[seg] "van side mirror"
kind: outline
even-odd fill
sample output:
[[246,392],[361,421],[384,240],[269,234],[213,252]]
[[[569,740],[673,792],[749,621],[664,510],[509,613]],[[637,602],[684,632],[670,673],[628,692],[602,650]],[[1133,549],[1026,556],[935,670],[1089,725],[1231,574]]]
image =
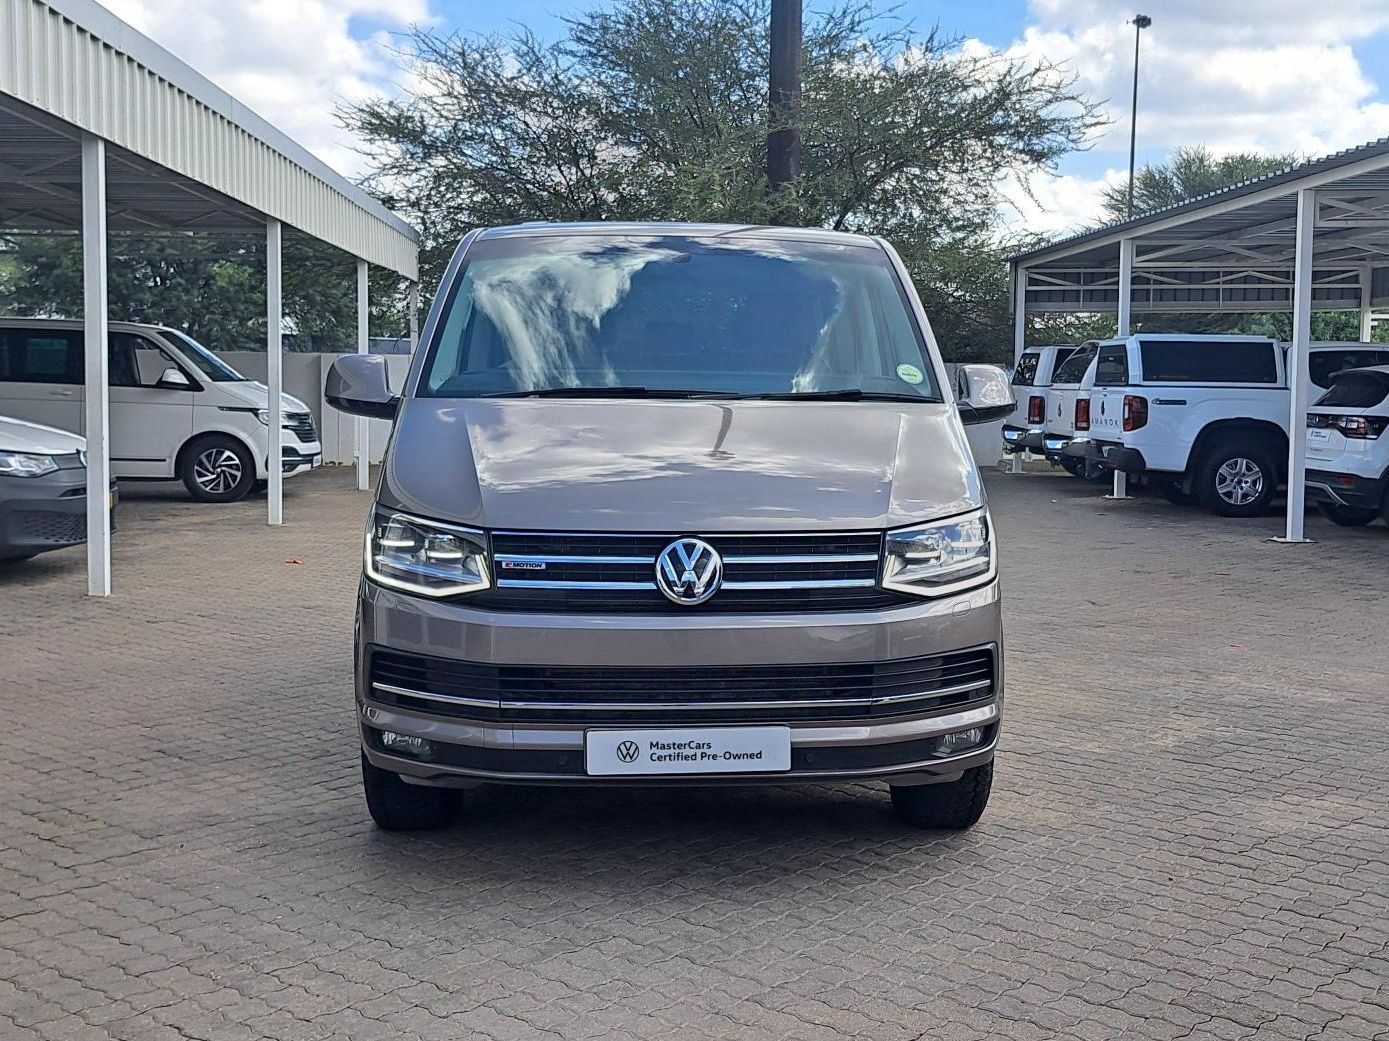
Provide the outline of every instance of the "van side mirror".
[[156,388],[170,390],[193,390],[191,381],[179,368],[171,366],[164,369],[156,383]]
[[1008,373],[1000,367],[986,364],[965,364],[958,366],[955,376],[957,409],[964,424],[988,423],[1004,418],[1015,409],[1016,400]]
[[385,357],[380,355],[360,354],[342,355],[334,361],[325,380],[324,397],[331,406],[348,414],[372,418],[394,419],[400,399],[390,391]]

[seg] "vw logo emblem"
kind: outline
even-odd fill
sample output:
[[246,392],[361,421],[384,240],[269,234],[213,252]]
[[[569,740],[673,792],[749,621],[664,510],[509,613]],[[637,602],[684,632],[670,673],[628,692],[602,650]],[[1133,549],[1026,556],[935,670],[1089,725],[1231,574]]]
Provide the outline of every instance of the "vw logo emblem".
[[618,759],[625,764],[629,764],[635,761],[640,756],[640,750],[638,744],[633,741],[628,740],[622,742],[617,746],[616,753]]
[[668,599],[683,606],[693,606],[703,603],[717,592],[723,581],[723,561],[718,551],[701,539],[688,537],[679,539],[665,547],[656,558],[656,585]]

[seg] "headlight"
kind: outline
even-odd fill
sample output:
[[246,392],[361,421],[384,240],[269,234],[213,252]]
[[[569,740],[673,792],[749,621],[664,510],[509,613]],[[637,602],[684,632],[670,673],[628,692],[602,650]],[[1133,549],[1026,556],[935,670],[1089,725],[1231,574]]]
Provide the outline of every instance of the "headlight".
[[256,409],[255,414],[256,418],[264,425],[268,427],[270,420],[270,413],[268,409]]
[[982,509],[966,515],[886,533],[886,552],[882,584],[885,588],[927,597],[946,595],[984,584],[992,579],[997,571],[991,528],[987,511]]
[[487,559],[486,537],[482,532],[422,519],[394,511],[377,510],[365,535],[364,565],[367,576],[380,584],[431,597],[442,597],[488,589],[491,583]]
[[36,454],[5,452],[0,451],[0,475],[20,477],[38,477],[55,471],[59,468],[52,456]]

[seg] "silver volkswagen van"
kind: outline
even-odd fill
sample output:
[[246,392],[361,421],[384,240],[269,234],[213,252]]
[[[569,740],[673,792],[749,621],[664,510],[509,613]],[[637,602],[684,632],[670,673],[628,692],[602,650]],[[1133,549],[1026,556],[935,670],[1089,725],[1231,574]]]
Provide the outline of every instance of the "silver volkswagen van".
[[980,818],[989,796],[1003,697],[1003,651],[996,539],[962,424],[1002,419],[1015,405],[1006,374],[990,366],[961,366],[952,390],[921,304],[897,255],[882,239],[815,230],[670,224],[527,225],[474,232],[461,242],[442,281],[403,389],[391,391],[381,357],[342,356],[328,375],[325,396],[339,410],[395,421],[366,532],[356,631],[356,698],[366,799],[374,820],[388,830],[443,826],[459,813],[461,788],[483,782],[534,784],[775,784],[877,779],[887,783],[899,817],[922,828],[968,828]]

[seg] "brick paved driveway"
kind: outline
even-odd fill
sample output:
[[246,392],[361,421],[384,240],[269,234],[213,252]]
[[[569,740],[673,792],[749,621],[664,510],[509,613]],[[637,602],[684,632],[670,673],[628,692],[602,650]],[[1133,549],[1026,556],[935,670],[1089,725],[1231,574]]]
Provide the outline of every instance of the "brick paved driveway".
[[894,823],[884,789],[866,786],[759,792],[492,790],[475,798],[467,822],[441,834],[398,838],[371,829],[359,794],[350,688],[351,612],[365,502],[343,471],[290,481],[285,528],[261,527],[263,502],[209,508],[160,492],[132,495],[122,507],[114,599],[84,600],[80,552],[57,553],[0,576],[0,1039],[823,1038],[1389,1038],[1389,678],[1389,530],[1340,531],[1308,519],[1318,546],[1278,547],[1259,540],[1281,522],[1231,523],[1150,499],[1109,505],[1071,477],[991,477],[991,495],[1007,553],[1010,706],[994,800],[982,824],[967,836],[919,835]]

